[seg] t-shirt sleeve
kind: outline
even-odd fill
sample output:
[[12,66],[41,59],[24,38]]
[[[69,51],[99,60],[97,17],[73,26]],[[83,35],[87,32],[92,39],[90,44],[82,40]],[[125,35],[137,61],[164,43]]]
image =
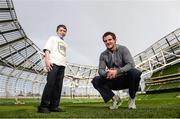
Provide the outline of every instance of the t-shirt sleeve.
[[45,44],[43,51],[44,52],[47,50],[51,52],[52,46],[52,37],[50,37]]

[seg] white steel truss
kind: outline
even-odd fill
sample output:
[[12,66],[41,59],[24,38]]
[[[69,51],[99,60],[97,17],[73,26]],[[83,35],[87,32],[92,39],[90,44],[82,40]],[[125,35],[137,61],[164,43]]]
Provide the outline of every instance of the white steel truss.
[[[0,97],[3,96],[9,97],[10,96],[16,96],[21,95],[28,96],[41,95],[46,81],[46,72],[44,72],[44,55],[41,51],[26,35],[24,31],[18,21],[13,4],[12,0],[0,0]],[[135,56],[134,58],[137,68],[143,71],[143,75],[146,76],[168,65],[175,63],[179,63],[180,48],[180,44],[179,40],[180,36],[180,28],[171,33],[161,39],[155,43],[143,52]],[[62,94],[67,95],[99,95],[95,90],[90,83],[93,77],[97,75],[98,67],[94,66],[83,65],[77,64],[68,63],[65,73],[65,79],[64,86]]]

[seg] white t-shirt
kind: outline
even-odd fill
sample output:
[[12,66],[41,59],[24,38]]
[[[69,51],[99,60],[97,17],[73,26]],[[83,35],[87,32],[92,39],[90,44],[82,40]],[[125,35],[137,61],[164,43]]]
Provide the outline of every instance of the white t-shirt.
[[51,36],[47,41],[45,45],[44,50],[46,49],[50,51],[50,62],[55,64],[59,66],[66,66],[66,59],[67,61],[66,57],[66,53],[67,45],[64,41],[64,40],[60,39],[60,37],[58,36]]

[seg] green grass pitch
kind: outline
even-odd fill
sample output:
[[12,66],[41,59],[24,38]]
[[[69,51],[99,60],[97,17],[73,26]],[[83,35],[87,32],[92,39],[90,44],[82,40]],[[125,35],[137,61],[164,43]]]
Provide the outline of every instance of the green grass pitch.
[[20,100],[26,103],[24,104],[14,104],[15,100],[16,99],[0,99],[0,118],[180,118],[180,93],[178,92],[172,92],[170,93],[157,94],[145,95],[138,95],[137,97],[136,106],[137,104],[137,109],[135,110],[131,110],[127,108],[128,103],[128,99],[123,99],[123,104],[116,110],[109,110],[109,108],[108,108],[111,104],[111,102],[106,103],[105,104],[101,98],[97,99],[90,99],[86,98],[82,99],[72,99],[62,98],[61,103],[62,108],[67,112],[54,112],[47,114],[37,113],[37,106],[39,105],[40,99],[22,99]]

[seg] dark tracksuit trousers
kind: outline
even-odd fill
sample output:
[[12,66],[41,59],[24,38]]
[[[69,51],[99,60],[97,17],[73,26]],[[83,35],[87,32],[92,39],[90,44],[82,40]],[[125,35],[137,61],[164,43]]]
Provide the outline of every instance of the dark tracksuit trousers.
[[51,71],[49,72],[48,73],[47,78],[47,82],[44,88],[44,89],[41,101],[40,107],[55,108],[59,106],[61,95],[62,87],[63,83],[64,73],[65,68],[64,66],[60,66],[53,64],[53,67]]
[[140,71],[134,68],[133,68],[123,75],[120,76],[116,78],[111,80],[105,79],[99,76],[96,76],[92,81],[92,85],[93,83],[94,88],[98,90],[105,102],[108,102],[114,95],[115,94],[111,91],[114,90],[129,89],[129,94],[131,98],[135,98],[135,96],[139,86],[140,77],[141,73]]

